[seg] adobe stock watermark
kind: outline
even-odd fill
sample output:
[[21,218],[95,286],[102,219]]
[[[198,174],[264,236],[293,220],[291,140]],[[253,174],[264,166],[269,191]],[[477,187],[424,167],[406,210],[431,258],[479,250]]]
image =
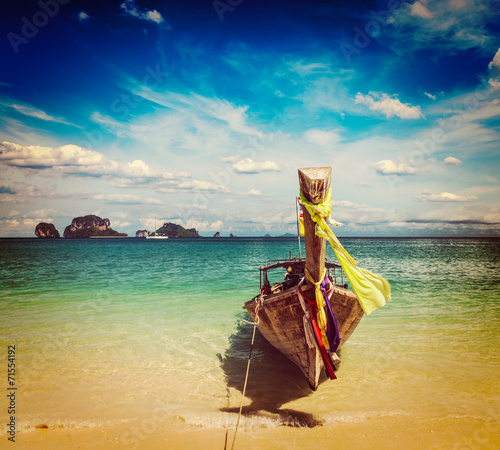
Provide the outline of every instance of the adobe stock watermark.
[[39,30],[47,25],[59,12],[61,6],[68,4],[71,0],[39,0],[37,4],[41,8],[34,13],[30,20],[26,15],[21,18],[21,25],[20,34],[12,32],[7,33],[7,38],[13,49],[14,53],[18,54],[20,50],[20,46],[24,44],[25,45],[38,34]]
[[[272,143],[277,139],[278,132],[287,124],[291,121],[292,115],[288,113],[283,113],[276,110],[276,116],[270,123],[265,131],[259,135],[245,135],[245,139],[238,145],[236,151],[241,159],[255,159],[259,152],[263,151]],[[186,208],[183,212],[181,219],[185,224],[196,209],[207,208],[211,201],[218,197],[221,193],[226,192],[233,178],[237,173],[231,162],[227,162],[224,169],[209,174],[210,179],[218,185],[219,189],[210,191],[206,190],[201,190],[197,191],[189,208]]]
[[61,352],[66,351],[85,331],[90,326],[96,323],[96,315],[108,308],[112,304],[113,300],[110,295],[97,292],[94,298],[78,304],[74,308],[75,317],[80,319],[75,322],[70,322],[65,324],[64,328],[55,334],[49,333],[44,337],[44,341],[41,350],[35,353],[33,357],[34,367],[37,373],[41,371],[45,370],[45,364],[50,364],[56,362],[60,357]]
[[160,398],[156,398],[154,403],[151,404],[151,410],[148,417],[136,422],[136,424],[132,429],[128,430],[121,435],[119,439],[119,444],[125,447],[132,448],[141,448],[141,442],[146,440],[147,438],[160,431],[165,429],[165,425],[175,419],[173,412],[168,402]]
[[473,450],[494,449],[498,449],[500,425],[500,409],[497,407],[489,407],[487,411],[488,416],[483,425],[475,429],[471,436],[457,443],[453,446],[453,450]]
[[353,27],[354,34],[352,44],[344,41],[339,42],[339,47],[348,63],[352,63],[352,55],[361,53],[361,51],[370,45],[372,38],[373,38],[380,34],[381,30],[390,24],[390,20],[397,11],[400,10],[403,5],[410,2],[410,0],[389,0],[386,9],[382,9],[378,12],[370,11],[370,15],[373,20],[369,20],[364,26],[363,29],[357,26]]
[[[462,102],[456,104],[453,108],[455,113],[449,117],[441,119],[438,126],[429,131],[426,137],[421,138],[414,141],[416,147],[410,153],[396,160],[396,165],[402,165],[408,170],[408,174],[416,174],[421,171],[428,157],[439,150],[439,146],[447,141],[450,133],[457,131],[464,126],[471,117],[473,113],[481,108],[481,103],[489,99],[496,90],[486,80],[482,80],[476,91],[467,95]],[[404,181],[404,176],[395,174],[388,174],[385,178],[391,190],[395,191],[397,185]]]
[[218,16],[220,21],[223,22],[224,20],[224,15],[229,12],[233,12],[237,6],[239,6],[244,0],[213,0],[212,4]]

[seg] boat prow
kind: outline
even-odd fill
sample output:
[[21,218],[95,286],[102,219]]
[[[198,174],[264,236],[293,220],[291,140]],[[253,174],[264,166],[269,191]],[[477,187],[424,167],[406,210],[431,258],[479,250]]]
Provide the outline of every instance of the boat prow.
[[[305,259],[294,259],[289,261],[279,262],[260,269],[264,276],[263,280],[267,280],[267,271],[281,267],[286,267],[289,278],[282,283],[277,283],[272,286],[267,287],[268,293],[264,293],[266,289],[261,289],[261,294],[244,304],[243,308],[248,310],[252,318],[256,321],[256,310],[258,304],[258,323],[257,327],[266,340],[300,368],[312,390],[317,390],[321,371],[324,365],[319,347],[313,336],[308,338],[304,318],[308,314],[306,305],[301,303],[298,291],[300,284],[300,279],[304,276]],[[354,292],[336,284],[335,279],[331,277],[329,286],[330,302],[337,321],[341,345],[349,338],[364,314]],[[340,268],[337,264],[325,263],[328,270]],[[310,295],[311,290],[304,286],[303,294]]]
[[[330,205],[323,205],[331,195],[331,167],[301,168],[298,172],[301,198],[306,207],[298,218],[297,223],[299,229],[299,220],[303,220],[303,227],[305,239],[306,259],[296,258],[285,261],[279,261],[261,268],[261,287],[259,295],[244,304],[262,334],[271,344],[299,367],[313,390],[317,389],[322,368],[324,367],[330,379],[335,379],[335,365],[340,361],[336,353],[337,348],[347,341],[365,313],[355,293],[344,284],[342,266],[326,261],[325,254],[326,239],[316,234],[316,221],[324,221]],[[267,271],[285,267],[287,273],[283,282],[271,285],[267,276]],[[336,272],[340,268],[341,278],[338,285]],[[310,213],[309,207],[314,215],[314,220]]]

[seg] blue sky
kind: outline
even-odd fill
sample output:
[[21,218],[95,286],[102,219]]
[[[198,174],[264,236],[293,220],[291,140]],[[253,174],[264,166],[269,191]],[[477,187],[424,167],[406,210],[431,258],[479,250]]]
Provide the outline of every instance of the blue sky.
[[295,232],[295,197],[298,193],[297,168],[331,165],[333,198],[332,218],[340,224],[335,230],[339,236],[500,236],[500,2],[457,0],[383,1],[379,2],[293,1],[258,2],[247,0],[183,1],[120,0],[116,1],[41,0],[9,2],[1,7],[0,80],[0,236],[34,236],[35,225],[42,221],[53,222],[61,233],[74,217],[93,213],[110,220],[113,228],[133,236],[138,229],[153,230],[155,215],[158,223],[168,221],[199,230],[206,237],[214,234],[248,236]]

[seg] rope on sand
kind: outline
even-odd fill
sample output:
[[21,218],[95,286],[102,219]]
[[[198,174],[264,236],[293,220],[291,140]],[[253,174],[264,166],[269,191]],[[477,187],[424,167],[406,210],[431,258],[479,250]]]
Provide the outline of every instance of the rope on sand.
[[[250,346],[249,354],[246,373],[240,406],[239,412],[234,434],[231,450],[233,450],[235,445],[236,437],[242,412],[243,403],[245,396],[249,374],[249,371],[252,353],[256,333],[257,325],[259,321],[258,313],[263,301],[262,294],[257,301],[255,312],[255,319],[253,323],[247,321],[243,321],[250,324],[254,326],[252,338]],[[227,432],[226,434],[226,445],[227,443]]]

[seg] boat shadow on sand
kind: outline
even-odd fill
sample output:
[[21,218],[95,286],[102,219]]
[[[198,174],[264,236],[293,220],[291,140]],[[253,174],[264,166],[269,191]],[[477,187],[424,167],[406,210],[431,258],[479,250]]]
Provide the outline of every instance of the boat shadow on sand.
[[[281,406],[291,401],[308,396],[313,393],[299,368],[271,345],[265,339],[257,329],[253,348],[249,374],[245,396],[251,400],[251,404],[243,407],[242,415],[246,417],[261,417],[276,421],[282,426],[305,427],[313,427],[324,424],[322,420],[315,418],[312,414],[295,410],[281,408]],[[253,326],[239,323],[236,333],[230,336],[229,340],[230,344],[224,355],[218,354],[222,368],[226,376],[228,387],[243,391],[253,330]],[[226,412],[239,413],[239,407],[226,407],[219,410]],[[320,383],[327,379],[323,370]],[[250,315],[246,319],[251,320]]]

